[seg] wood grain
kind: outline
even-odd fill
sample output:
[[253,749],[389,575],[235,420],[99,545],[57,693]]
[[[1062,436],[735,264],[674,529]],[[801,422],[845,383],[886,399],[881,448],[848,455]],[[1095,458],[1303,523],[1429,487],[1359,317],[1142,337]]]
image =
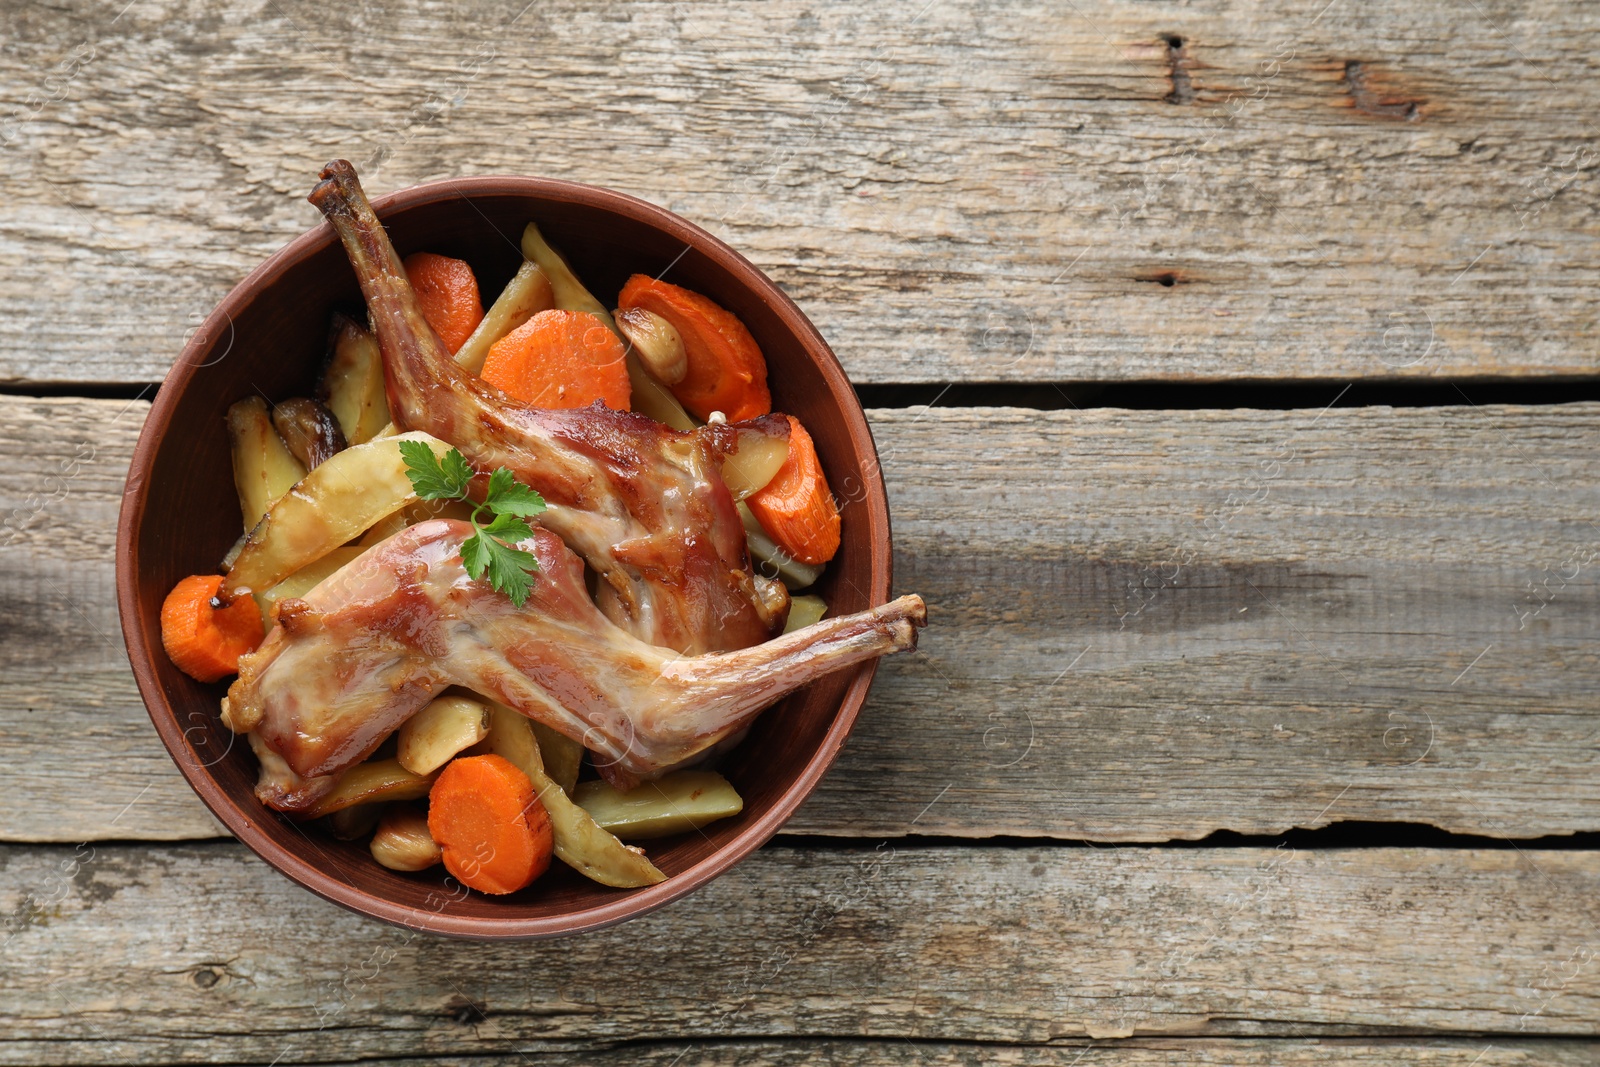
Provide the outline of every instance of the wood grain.
[[1080,1045],[1087,1036],[1369,1034],[1593,1035],[1600,1004],[1592,926],[1600,916],[1600,859],[1591,853],[1536,851],[980,848],[766,849],[684,902],[607,932],[556,943],[485,945],[446,941],[364,921],[309,896],[234,844],[172,846],[6,847],[0,875],[0,913],[10,916],[7,983],[0,991],[0,1055],[12,1061],[58,1062],[71,1038],[112,1062],[287,1062],[520,1051],[527,1055],[635,1040],[684,1042],[691,1063],[700,1043],[812,1037]]
[[616,187],[676,209],[742,249],[802,303],[860,382],[1393,377],[1595,373],[1594,352],[1571,342],[1597,327],[1595,133],[1600,25],[1582,5],[1484,0],[1470,8],[1211,0],[1191,5],[937,3],[547,3],[510,9],[458,0],[404,9],[295,0],[238,0],[200,10],[176,0],[142,0],[119,11],[71,0],[0,11],[0,142],[6,161],[0,176],[0,380],[22,382],[158,381],[198,321],[251,265],[318,220],[303,198],[320,163],[343,154],[364,167],[373,193],[462,173],[533,172]]
[[[1600,429],[1600,404],[1546,406],[1195,412],[956,410],[871,412],[895,516],[897,587],[927,597],[931,621],[917,654],[889,660],[840,762],[788,827],[791,832],[881,838],[913,834],[1145,841],[1200,837],[1219,828],[1262,834],[1347,820],[1409,821],[1513,839],[1600,829],[1595,650],[1600,493],[1587,447]],[[207,837],[218,832],[162,751],[127,673],[111,600],[111,529],[142,402],[0,398],[1,508],[8,543],[0,544],[0,740],[16,773],[0,776],[0,837],[23,841]],[[848,497],[849,472],[835,472],[835,489]]]
[[[1377,1039],[1149,1038],[1063,1044],[1011,1046],[989,1043],[956,1044],[923,1040],[726,1040],[711,1044],[682,1041],[659,1043],[630,1042],[624,1046],[586,1046],[573,1050],[539,1049],[540,1065],[643,1064],[649,1067],[677,1067],[692,1050],[695,1064],[710,1067],[757,1064],[781,1067],[827,1063],[905,1065],[1068,1067],[1109,1064],[1119,1067],[1297,1067],[1328,1064],[1417,1065],[1421,1067],[1510,1067],[1514,1065],[1592,1065],[1600,1043],[1562,1039],[1507,1040]],[[443,1061],[455,1067],[504,1064],[505,1056],[453,1054]],[[437,1057],[384,1058],[391,1067],[431,1067],[442,1062]],[[357,1067],[370,1061],[317,1061],[325,1067]]]

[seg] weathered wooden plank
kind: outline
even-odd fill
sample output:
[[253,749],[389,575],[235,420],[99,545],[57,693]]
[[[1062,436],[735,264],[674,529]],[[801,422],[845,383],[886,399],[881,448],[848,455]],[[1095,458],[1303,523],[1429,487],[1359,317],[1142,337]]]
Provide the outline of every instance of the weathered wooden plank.
[[586,1042],[822,1037],[1079,1044],[1083,1038],[1178,1033],[1210,1036],[1355,1032],[1593,1035],[1600,1008],[1592,929],[1600,914],[1600,856],[1582,852],[1366,850],[988,848],[766,849],[683,903],[599,935],[533,946],[456,943],[362,921],[305,893],[232,844],[173,846],[7,846],[0,874],[0,914],[11,916],[0,1008],[0,1056],[22,1062],[65,1062],[74,1039],[114,1062],[200,1060],[280,1062],[569,1049]]
[[[1600,404],[1543,407],[1192,412],[957,410],[871,412],[895,513],[897,585],[926,595],[932,620],[917,654],[886,661],[871,701],[835,770],[790,825],[792,832],[871,836],[1004,834],[1118,841],[1198,837],[1219,828],[1262,834],[1347,819],[1420,821],[1459,831],[1520,838],[1600,828],[1596,565],[1600,492],[1587,451],[1600,427]],[[111,600],[111,527],[142,402],[0,399],[1,511],[11,543],[0,546],[0,741],[15,772],[0,777],[0,837],[15,840],[208,837],[217,831],[161,751],[126,671]]]
[[375,193],[458,173],[534,172],[617,187],[670,206],[725,237],[774,275],[816,319],[856,379],[866,382],[1594,373],[1594,353],[1570,342],[1596,327],[1594,133],[1600,19],[1585,5],[1484,0],[1465,11],[1446,5],[1303,4],[1292,0],[1209,0],[1191,5],[936,3],[545,3],[507,8],[463,1],[380,9],[297,0],[240,0],[220,7],[145,0],[114,13],[86,0],[9,7],[0,16],[0,137],[6,160],[0,219],[0,379],[36,381],[155,381],[164,374],[188,330],[251,265],[317,220],[302,198],[321,162],[340,153],[366,166]]
[[[1037,1067],[1077,1067],[1080,1063],[1124,1067],[1170,1067],[1198,1064],[1208,1067],[1267,1067],[1338,1064],[1402,1064],[1423,1067],[1508,1067],[1512,1065],[1589,1065],[1600,1052],[1600,1043],[1567,1040],[1365,1039],[1166,1038],[1020,1046],[900,1040],[748,1040],[647,1044],[632,1042],[620,1047],[585,1047],[575,1051],[539,1050],[539,1064],[568,1065],[646,1064],[673,1067],[692,1052],[694,1064],[711,1066],[759,1064],[780,1067],[817,1064],[957,1065],[979,1067],[992,1064]],[[385,1058],[391,1067],[469,1067],[504,1063],[504,1056],[466,1054],[439,1058]],[[357,1062],[327,1063],[323,1067],[357,1067]],[[97,1062],[85,1057],[79,1063]]]

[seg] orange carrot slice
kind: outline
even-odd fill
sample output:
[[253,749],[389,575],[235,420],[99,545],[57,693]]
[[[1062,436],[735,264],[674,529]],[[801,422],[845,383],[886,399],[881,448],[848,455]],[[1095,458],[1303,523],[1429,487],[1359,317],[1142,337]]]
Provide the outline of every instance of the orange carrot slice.
[[498,895],[514,892],[531,883],[548,868],[553,854],[553,834],[548,815],[526,774],[502,756],[490,754],[453,759],[440,774],[430,793],[428,830],[440,847],[445,868],[461,882],[481,892]]
[[631,394],[623,344],[600,317],[588,312],[549,310],[538,313],[491,347],[480,377],[517,399],[541,408],[585,408],[598,400],[616,410],[628,410]]
[[665,318],[681,335],[687,358],[687,370],[682,380],[670,387],[684,407],[703,421],[714,411],[721,411],[731,421],[739,421],[771,412],[765,359],[749,330],[735,315],[698,293],[636,273],[628,281],[619,295],[620,308],[639,307]]
[[819,565],[833,558],[840,545],[840,515],[829,488],[811,437],[794,416],[787,416],[791,429],[787,458],[769,484],[750,496],[745,502],[771,538],[790,555],[802,563]]
[[479,289],[471,267],[464,261],[431,253],[416,253],[406,258],[403,264],[411,285],[418,297],[425,318],[453,354],[470,336],[484,316]]
[[211,603],[223,581],[221,575],[194,575],[181,580],[166,597],[160,612],[161,635],[164,647],[175,665],[198,681],[213,682],[236,672],[239,658],[255,649],[262,642],[264,631],[260,612],[251,596],[237,597],[226,607],[214,608]]

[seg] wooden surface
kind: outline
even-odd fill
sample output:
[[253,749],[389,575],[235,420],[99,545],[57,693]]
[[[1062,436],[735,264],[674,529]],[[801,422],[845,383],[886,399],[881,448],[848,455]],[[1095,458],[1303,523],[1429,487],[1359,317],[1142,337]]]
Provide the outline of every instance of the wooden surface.
[[[1595,932],[1600,869],[1599,479],[1597,475],[1597,18],[1584,6],[1533,0],[1379,7],[1349,3],[736,3],[354,4],[73,0],[0,9],[0,384],[0,705],[0,1063],[643,1063],[1580,1064],[1600,1059]],[[318,165],[337,154],[356,160],[375,193],[457,173],[537,173],[613,186],[672,208],[730,241],[796,296],[860,384],[926,383],[918,404],[870,410],[895,513],[897,586],[928,598],[931,622],[918,654],[888,662],[838,766],[774,844],[691,898],[633,924],[571,942],[484,948],[370,924],[305,894],[225,838],[170,765],[132,688],[111,601],[112,525],[147,399],[189,332],[250,267],[316,220],[303,198]],[[1028,386],[1004,398],[1064,409],[962,407],[996,381]],[[1383,407],[1394,379],[1433,382],[1425,407]],[[1110,382],[1122,407],[1072,408]]]
[[[242,1062],[522,1051],[640,1040],[686,1042],[838,1036],[1037,1045],[1151,1034],[1413,1036],[1460,1031],[1525,1036],[1588,1033],[1600,1000],[1590,929],[1600,916],[1600,865],[1591,853],[1409,850],[951,848],[947,847],[770,848],[671,911],[572,942],[488,947],[374,926],[313,900],[233,844],[16,849],[0,877],[0,908],[26,917],[5,948],[25,978],[0,992],[11,1023],[0,1052],[22,1060],[45,1056],[68,1028],[90,1017],[105,1036],[97,1054],[128,1063],[203,1058]],[[29,911],[22,886],[54,886],[50,903]],[[103,946],[99,960],[75,951],[86,942]],[[452,1021],[462,1011],[482,1016],[474,1027]]]
[[[875,410],[870,414],[894,508],[897,586],[928,598],[933,619],[916,655],[889,660],[839,764],[788,829],[811,834],[1053,837],[1115,842],[1198,838],[1219,829],[1264,835],[1347,820],[1420,822],[1463,833],[1523,837],[1600,830],[1600,756],[1594,743],[1599,607],[1590,579],[1600,550],[1600,482],[1588,473],[1600,404],[1537,407],[1357,408],[1325,411]],[[20,457],[0,478],[0,516],[14,515],[14,543],[0,549],[5,616],[29,622],[8,635],[0,671],[0,706],[29,709],[3,728],[7,749],[38,776],[0,780],[1,839],[24,841],[209,837],[218,832],[155,738],[128,672],[111,599],[111,532],[129,452],[147,406],[141,401],[0,398],[0,451]],[[93,738],[96,790],[83,794],[84,746],[62,744],[63,735]],[[42,483],[57,491],[24,521],[27,494]]]
[[303,199],[320,164],[338,154],[365,165],[373,193],[461,173],[531,172],[612,186],[664,204],[731,240],[811,311],[857,381],[1323,378],[1593,373],[1594,351],[1568,342],[1595,329],[1596,139],[1589,96],[1600,33],[1583,5],[1485,0],[1475,8],[1294,2],[1169,4],[837,3],[556,3],[478,7],[460,0],[410,9],[297,0],[244,0],[204,14],[174,0],[140,0],[124,8],[77,0],[57,6],[11,5],[0,16],[0,79],[23,112],[8,122],[0,243],[11,265],[0,279],[0,377],[35,382],[160,380],[182,338],[252,264],[318,220]]

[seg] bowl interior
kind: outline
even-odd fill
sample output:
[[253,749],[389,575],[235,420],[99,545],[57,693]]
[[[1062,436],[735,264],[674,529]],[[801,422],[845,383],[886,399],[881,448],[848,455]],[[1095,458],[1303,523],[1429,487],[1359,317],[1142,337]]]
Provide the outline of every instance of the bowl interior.
[[[747,802],[743,814],[694,833],[650,843],[650,857],[670,878],[646,890],[613,890],[589,882],[558,863],[531,888],[502,899],[464,893],[438,869],[413,875],[389,871],[371,859],[364,842],[340,843],[318,826],[301,826],[264,808],[253,796],[257,765],[246,744],[221,725],[216,711],[227,686],[198,684],[173,667],[161,649],[158,616],[163,596],[184,575],[213,571],[240,531],[223,415],[232,402],[255,393],[274,401],[312,393],[324,355],[330,315],[340,308],[364,318],[357,282],[329,227],[322,225],[292,243],[236,288],[195,336],[163,385],[133,461],[120,541],[119,594],[131,659],[154,720],[174,758],[204,800],[232,831],[281,871],[332,901],[377,917],[464,936],[548,936],[609,924],[661,905],[702,883],[765,841],[812,788],[847,733],[874,671],[871,664],[824,679],[762,713],[747,739],[720,764]],[[468,260],[489,304],[520,263],[519,236],[531,217],[607,306],[632,272],[655,274],[710,296],[745,321],[766,354],[775,409],[795,414],[810,430],[842,509],[842,547],[817,589],[837,615],[886,601],[889,589],[887,509],[869,431],[848,382],[820,336],[771,282],[720,243],[659,208],[589,187],[532,179],[467,179],[418,187],[374,202],[401,255],[427,250]]]

